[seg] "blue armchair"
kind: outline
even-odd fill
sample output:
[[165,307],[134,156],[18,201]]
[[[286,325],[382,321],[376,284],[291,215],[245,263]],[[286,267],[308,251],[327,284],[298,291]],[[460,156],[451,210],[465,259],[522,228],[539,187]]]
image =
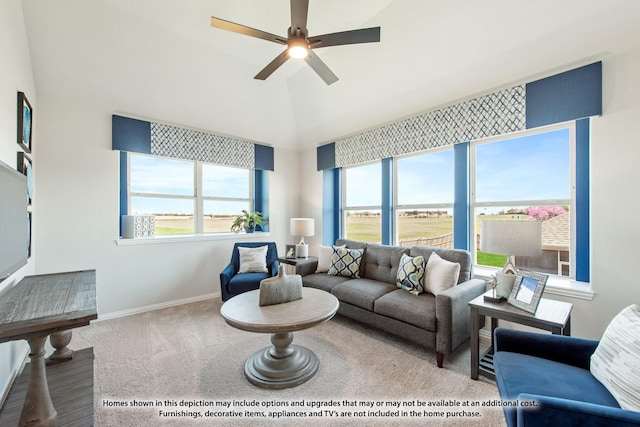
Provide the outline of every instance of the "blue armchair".
[[502,400],[526,402],[537,402],[535,407],[515,406],[502,406],[508,427],[525,426],[616,426],[640,426],[640,413],[621,409],[615,398],[611,394],[590,372],[590,358],[600,341],[563,336],[520,331],[498,327],[494,332],[494,366],[497,384]]
[[[242,242],[234,244],[230,263],[225,268],[220,274],[221,299],[225,301],[236,295],[252,290],[258,289],[261,281],[267,277],[277,276],[279,264],[276,244],[273,242]],[[238,247],[249,247],[253,248],[268,245],[266,262],[268,273],[262,273],[254,272],[238,274],[240,263],[240,259]]]

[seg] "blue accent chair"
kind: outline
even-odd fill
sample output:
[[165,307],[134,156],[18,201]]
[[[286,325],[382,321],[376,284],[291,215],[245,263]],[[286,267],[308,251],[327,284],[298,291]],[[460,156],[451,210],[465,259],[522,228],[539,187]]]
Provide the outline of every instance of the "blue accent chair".
[[[276,276],[278,272],[279,264],[276,244],[273,242],[243,242],[234,244],[230,263],[225,268],[220,274],[221,298],[225,301],[236,295],[252,290],[259,289],[260,283],[265,278]],[[240,260],[238,247],[249,247],[253,248],[268,245],[267,257],[266,262],[269,273],[259,273],[255,272],[238,274],[240,264]]]
[[590,358],[600,341],[565,336],[537,333],[501,328],[494,330],[494,367],[498,389],[502,400],[536,401],[538,407],[502,406],[508,427],[525,426],[581,426],[640,426],[640,413],[621,409],[615,398],[608,391],[590,372]]

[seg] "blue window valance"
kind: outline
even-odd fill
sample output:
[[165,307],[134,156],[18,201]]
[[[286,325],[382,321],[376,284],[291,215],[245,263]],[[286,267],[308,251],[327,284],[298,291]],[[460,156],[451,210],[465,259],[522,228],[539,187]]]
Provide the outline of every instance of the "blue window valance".
[[272,147],[213,133],[178,127],[165,124],[140,120],[116,115],[112,115],[112,149],[190,160],[195,160],[229,166],[241,167],[262,170],[274,170],[274,151]]
[[592,64],[546,78],[493,93],[354,135],[317,148],[317,169],[321,170],[367,162],[488,137],[500,135],[555,123],[602,115],[602,62]]

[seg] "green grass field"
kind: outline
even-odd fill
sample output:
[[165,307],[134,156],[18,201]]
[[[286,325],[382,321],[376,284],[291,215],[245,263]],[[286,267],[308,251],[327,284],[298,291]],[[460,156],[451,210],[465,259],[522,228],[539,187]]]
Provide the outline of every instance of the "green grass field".
[[[446,216],[425,218],[405,216],[399,216],[398,221],[398,228],[399,240],[407,240],[417,238],[434,238],[452,233],[453,227],[452,218]],[[379,243],[381,239],[381,216],[358,216],[352,215],[347,217],[346,229],[348,238],[356,240]],[[193,234],[194,226],[193,217],[178,217],[164,218],[156,216],[156,235]],[[205,222],[205,232],[209,233],[222,232],[229,232],[234,217],[214,218],[206,217]],[[482,265],[500,267],[506,263],[506,256],[477,252],[477,264]],[[507,215],[481,216],[477,219],[498,220],[496,219],[523,220],[517,216]]]

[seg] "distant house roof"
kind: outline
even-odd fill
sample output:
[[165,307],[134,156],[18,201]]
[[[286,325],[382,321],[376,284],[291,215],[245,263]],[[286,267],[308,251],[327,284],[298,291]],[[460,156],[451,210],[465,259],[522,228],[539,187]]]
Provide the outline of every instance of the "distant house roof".
[[569,213],[564,213],[566,214],[559,215],[548,220],[543,221],[542,226],[542,250],[554,250],[569,251],[570,247],[570,217]]

